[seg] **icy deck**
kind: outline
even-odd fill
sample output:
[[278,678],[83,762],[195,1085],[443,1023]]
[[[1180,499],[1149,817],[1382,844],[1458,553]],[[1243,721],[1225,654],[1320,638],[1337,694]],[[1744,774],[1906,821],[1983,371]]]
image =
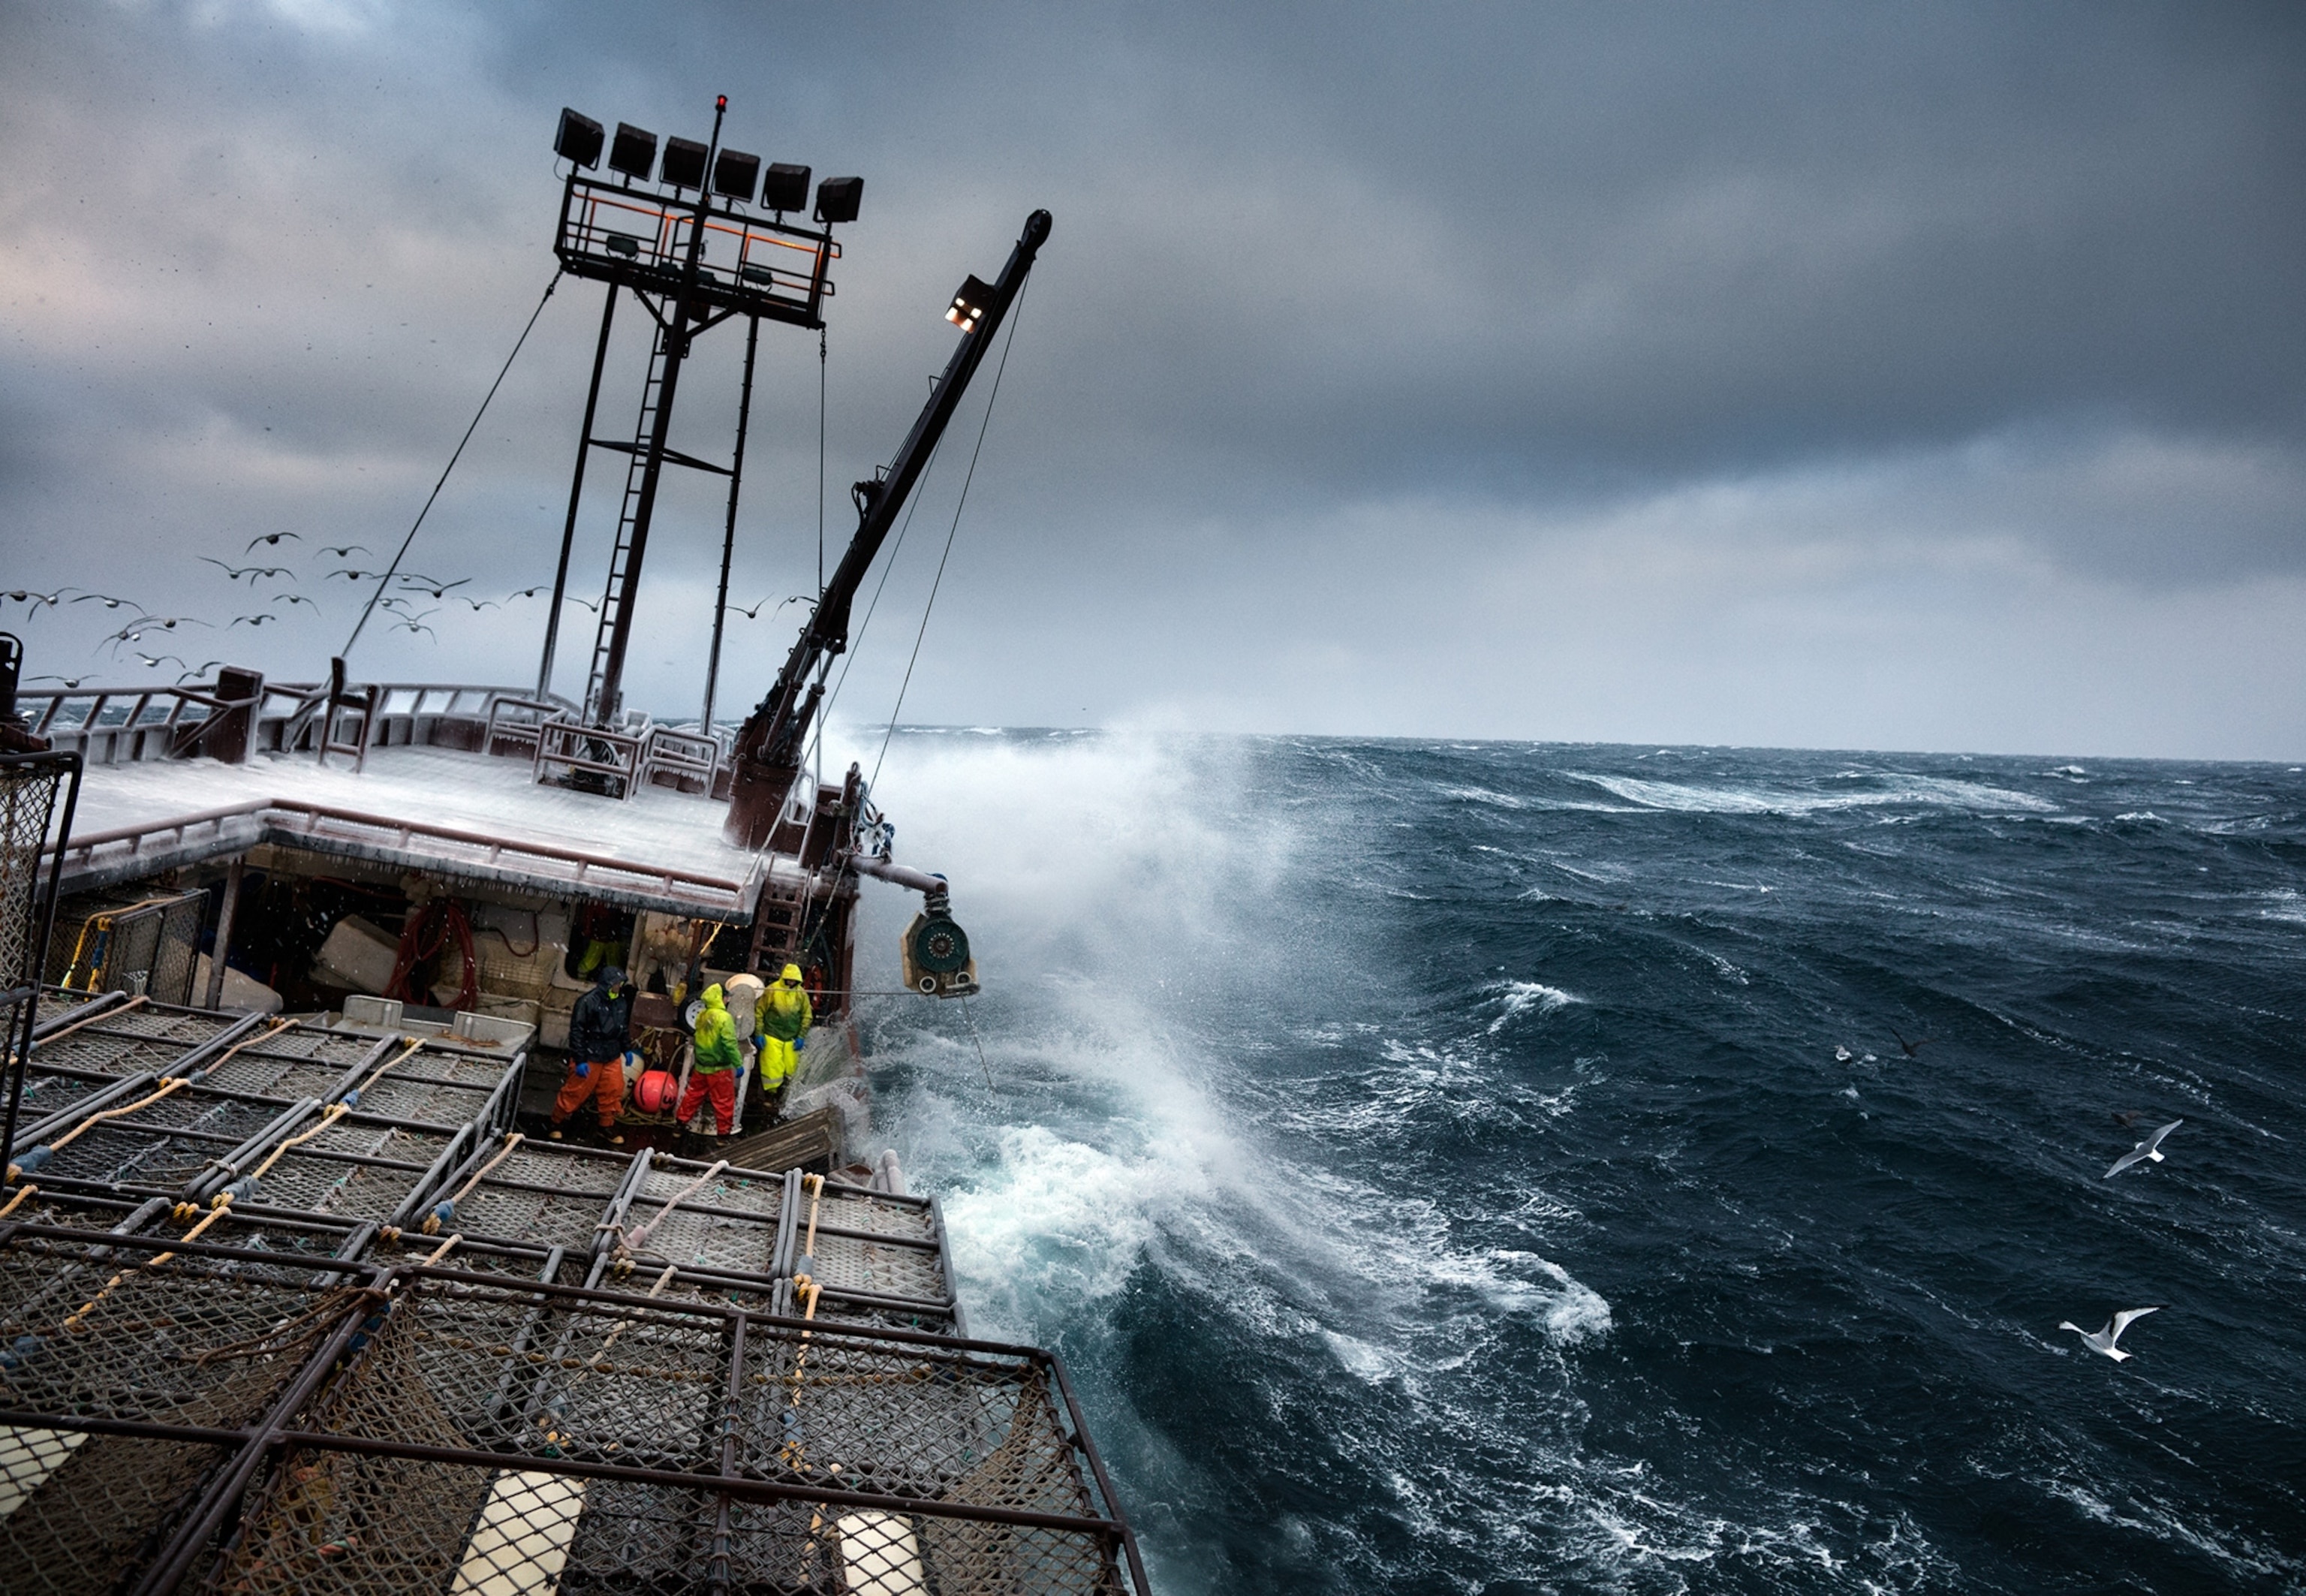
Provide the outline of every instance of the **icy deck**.
[[[372,749],[360,774],[341,756],[321,767],[312,754],[258,755],[238,767],[205,759],[150,761],[88,768],[64,870],[66,892],[82,891],[273,843],[674,912],[744,918],[773,858],[730,846],[721,836],[726,804],[653,788],[623,801],[534,783],[528,761],[414,745]],[[775,858],[778,874],[798,871],[790,858]]]

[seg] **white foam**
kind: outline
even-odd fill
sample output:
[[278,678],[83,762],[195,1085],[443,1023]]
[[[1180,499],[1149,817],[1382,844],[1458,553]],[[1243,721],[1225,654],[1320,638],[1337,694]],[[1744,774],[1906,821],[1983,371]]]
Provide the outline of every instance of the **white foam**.
[[1507,980],[1498,989],[1503,1010],[1487,1028],[1490,1034],[1496,1035],[1515,1018],[1533,1009],[1540,1015],[1550,1014],[1567,1005],[1582,1003],[1584,1000],[1566,991],[1534,981]]
[[1947,808],[1969,812],[2050,811],[2057,806],[2028,794],[1961,780],[1889,772],[1875,777],[1886,785],[1879,791],[1831,793],[1755,787],[1711,787],[1571,772],[1572,775],[1631,802],[1653,809],[1689,813],[1800,815],[1857,808],[1905,806]]

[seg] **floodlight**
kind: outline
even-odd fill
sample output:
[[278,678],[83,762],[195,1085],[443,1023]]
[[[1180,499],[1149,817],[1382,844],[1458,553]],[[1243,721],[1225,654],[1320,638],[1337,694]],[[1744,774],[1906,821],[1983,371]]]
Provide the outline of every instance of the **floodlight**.
[[821,224],[828,224],[852,222],[858,218],[861,199],[862,177],[850,176],[824,179],[818,185],[815,218]]
[[673,137],[665,141],[660,175],[660,182],[681,188],[703,189],[709,147],[696,141]]
[[807,209],[811,171],[807,166],[772,162],[767,167],[758,202],[764,208],[781,212]]
[[618,127],[611,150],[609,164],[613,170],[645,182],[649,176],[654,163],[658,138],[653,133],[620,122]]
[[561,114],[554,147],[557,154],[581,167],[593,168],[598,166],[605,139],[602,124],[565,107]]
[[975,331],[994,294],[993,288],[971,273],[957,291],[945,318],[969,334]]
[[718,194],[743,202],[750,202],[756,188],[761,163],[759,157],[733,150],[722,150],[713,164],[713,186]]

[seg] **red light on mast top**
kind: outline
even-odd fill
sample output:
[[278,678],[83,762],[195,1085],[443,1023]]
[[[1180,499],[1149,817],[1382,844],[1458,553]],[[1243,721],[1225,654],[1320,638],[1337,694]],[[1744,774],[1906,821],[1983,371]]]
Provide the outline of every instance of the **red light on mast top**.
[[716,98],[716,111],[725,111],[727,104],[727,98],[724,94]]

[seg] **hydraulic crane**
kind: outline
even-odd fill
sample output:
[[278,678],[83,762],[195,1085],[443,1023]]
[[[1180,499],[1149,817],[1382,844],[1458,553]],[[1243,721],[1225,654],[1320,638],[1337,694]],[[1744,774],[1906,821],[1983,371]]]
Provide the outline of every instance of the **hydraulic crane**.
[[853,599],[880,548],[895,523],[994,337],[1018,294],[1053,224],[1049,211],[1037,209],[1029,217],[999,277],[989,286],[970,275],[945,312],[963,334],[919,416],[886,471],[851,486],[860,524],[767,696],[747,717],[736,738],[732,790],[723,833],[731,843],[754,850],[765,846],[804,764],[807,740],[823,697],[829,662],[847,649]]

